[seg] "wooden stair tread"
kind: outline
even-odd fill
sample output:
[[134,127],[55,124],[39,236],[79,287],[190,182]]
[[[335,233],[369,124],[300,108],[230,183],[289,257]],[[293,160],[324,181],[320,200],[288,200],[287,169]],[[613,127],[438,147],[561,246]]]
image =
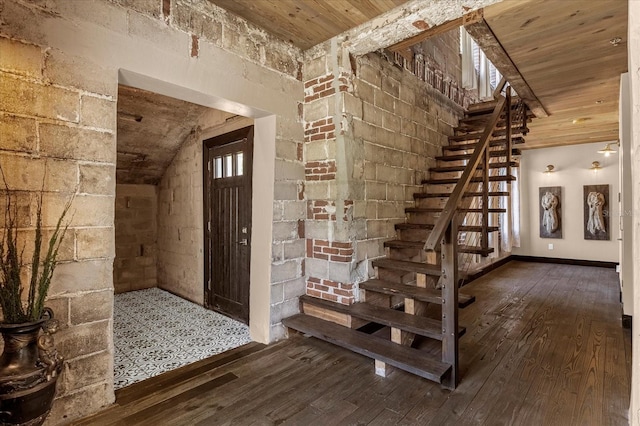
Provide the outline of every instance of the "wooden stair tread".
[[413,229],[428,230],[433,229],[434,225],[432,224],[410,223],[398,223],[400,224],[395,224],[395,229],[398,230],[409,230]]
[[[466,169],[466,165],[459,166],[454,166],[434,167],[427,169],[431,172],[439,173],[464,171]],[[510,163],[504,162],[494,162],[490,163],[490,169],[505,168],[509,165],[511,167],[518,167],[519,163],[515,161],[511,161]],[[477,170],[481,170],[485,167],[481,164],[477,168]]]
[[458,252],[461,253],[475,254],[479,254],[486,257],[489,253],[495,252],[493,248],[482,249],[481,247],[473,246],[458,246]]
[[[493,106],[489,105],[476,104],[470,105],[465,116],[460,120],[487,120],[492,114],[496,104],[494,102]],[[517,102],[511,102],[511,115],[515,117],[517,114],[518,108],[519,106]],[[525,109],[527,117],[535,117],[535,114],[528,108]],[[506,114],[503,112],[501,116],[504,117]]]
[[420,262],[405,261],[392,259],[383,258],[381,259],[372,260],[372,266],[407,272],[414,272],[432,276],[441,276],[441,269],[438,265],[433,265]]
[[[446,178],[442,179],[426,179],[421,182],[423,184],[429,184],[433,185],[444,184],[454,184],[458,182],[460,178]],[[511,175],[508,176],[504,175],[497,176],[489,176],[489,182],[513,181],[517,178]],[[482,182],[484,178],[480,177],[473,177],[469,182]]]
[[[468,113],[491,112],[496,108],[497,102],[496,100],[489,100],[491,101],[480,102],[469,105],[467,109]],[[512,104],[516,104],[513,101]]]
[[411,298],[423,302],[441,304],[442,302],[442,295],[440,290],[419,287],[376,279],[371,279],[359,284],[360,289],[363,289],[389,295],[395,295],[407,298]]
[[[384,246],[389,248],[404,249],[423,249],[425,242],[423,241],[415,241],[395,240],[385,241]],[[473,246],[469,246],[463,245],[457,247],[458,253],[479,254],[486,256],[494,251],[493,248],[482,249],[481,247]]]
[[[437,198],[447,198],[452,194],[448,193],[426,193],[422,192],[420,193],[414,193],[413,195],[414,199]],[[490,197],[497,196],[508,196],[510,192],[502,191],[496,191],[488,193]],[[483,196],[482,192],[466,192],[462,197],[479,197]]]
[[[454,130],[459,130],[466,131],[462,127],[470,127],[477,128],[484,127],[486,123],[491,116],[491,114],[476,114],[474,115],[467,116],[459,120],[458,127],[454,128]],[[502,113],[499,120],[496,126],[498,128],[505,128],[506,124],[506,114]],[[512,127],[518,126],[523,122],[522,117],[515,118],[514,110],[512,110]],[[527,115],[526,122],[529,123],[533,121],[532,118],[536,116],[533,115]]]
[[383,243],[384,247],[395,248],[400,248],[423,249],[425,242],[423,241],[417,241],[395,240],[390,240]]
[[[482,197],[484,193],[480,192],[467,192],[462,196],[465,197]],[[508,196],[511,194],[507,191],[500,191],[496,192],[489,192],[489,196]]]
[[[442,340],[442,322],[436,319],[408,314],[394,309],[374,305],[363,302],[356,303],[349,305],[342,304],[314,297],[304,295],[299,298],[302,303],[309,304],[356,317],[367,321],[372,322],[386,326],[400,329],[408,332],[437,340]],[[466,330],[464,327],[459,327],[459,336],[462,336]],[[442,300],[437,303],[441,304]]]
[[[461,232],[482,232],[483,227],[481,226],[471,226],[466,225],[462,226],[459,226],[458,229]],[[487,227],[487,232],[494,232],[499,231],[499,227],[497,226],[491,226]]]
[[[429,230],[433,229],[434,225],[433,224],[411,223],[400,223],[395,225],[395,230],[410,230],[414,229],[421,230]],[[472,226],[465,225],[457,227],[460,232],[482,232],[482,226]],[[499,226],[488,226],[488,232],[494,232],[499,231]]]
[[[474,142],[472,143],[453,144],[446,146],[442,147],[443,151],[451,151],[470,150],[475,149],[478,143]],[[493,140],[489,142],[489,146],[492,147],[498,146],[502,146],[506,144],[506,139],[499,139],[497,140]],[[512,143],[517,144],[525,143],[523,137],[517,137],[512,139]]]
[[[457,142],[477,139],[478,141],[483,135],[484,131],[480,131],[478,132],[471,132],[458,135],[449,136],[448,139],[451,142]],[[512,136],[518,134],[527,134],[530,130],[526,127],[512,127],[511,132],[512,132]],[[506,129],[495,129],[491,135],[493,137],[497,137],[506,135]]]
[[340,325],[303,314],[299,314],[283,319],[283,324],[288,327],[363,355],[386,363],[395,367],[436,382],[441,383],[446,374],[450,371],[451,366],[440,361],[419,350],[406,346],[399,345]]
[[[405,208],[405,213],[438,213],[443,211],[443,208],[435,207],[420,208],[418,207],[411,207],[409,208]],[[460,208],[457,210],[469,213],[482,213],[482,208]],[[506,209],[502,208],[488,208],[489,213],[506,213]]]
[[[473,154],[471,152],[466,154],[461,154],[436,156],[435,159],[441,161],[453,161],[466,160],[471,158]],[[490,157],[503,157],[507,155],[507,150],[494,150],[490,152]],[[520,155],[520,150],[514,148],[512,151],[512,155]]]
[[[405,284],[397,283],[376,279],[371,279],[359,284],[360,288],[367,290],[390,295],[395,295],[430,303],[442,304],[441,290],[424,288]],[[475,296],[466,294],[459,291],[458,296],[460,308],[467,306],[475,301]]]

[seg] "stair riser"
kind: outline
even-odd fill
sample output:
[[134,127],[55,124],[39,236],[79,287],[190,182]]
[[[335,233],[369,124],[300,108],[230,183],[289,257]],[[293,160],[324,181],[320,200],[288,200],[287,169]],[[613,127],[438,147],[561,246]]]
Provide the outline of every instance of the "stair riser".
[[377,268],[377,278],[379,279],[396,283],[407,284],[415,281],[417,275],[413,272],[409,272],[389,270],[384,268]]
[[457,171],[441,172],[436,172],[430,171],[432,172],[429,172],[430,179],[441,179],[454,178],[458,178],[461,176],[462,172]]
[[398,237],[403,240],[408,241],[426,241],[431,230],[421,229],[412,229],[410,230],[401,230],[397,231]]
[[437,160],[436,163],[436,167],[445,167],[462,166],[466,166],[466,165],[468,161],[466,160],[446,161],[441,160]]
[[434,225],[438,215],[437,213],[407,213],[410,222],[420,224],[429,224]]
[[[483,129],[487,120],[480,119],[468,118],[464,118],[460,120],[458,126],[454,130],[470,128]],[[518,128],[522,123],[522,119],[516,119],[515,115],[512,115],[511,119],[512,121],[512,128]],[[506,120],[504,114],[496,126],[497,129],[502,129],[506,128]],[[527,123],[533,122],[531,118],[527,118]]]
[[426,256],[424,250],[420,249],[412,248],[407,248],[385,247],[387,258],[397,260],[404,260],[423,263],[426,261]]
[[445,206],[448,198],[430,198],[420,199],[416,200],[415,206],[419,208],[442,208]]
[[[449,137],[449,143],[464,141],[470,142],[480,140],[481,135],[476,134],[479,132],[472,132],[474,133],[464,134]],[[529,130],[528,129],[514,128],[512,131],[512,137],[520,137],[526,135]],[[496,130],[492,133],[491,137],[504,137],[505,133],[505,129],[501,130]]]
[[425,184],[424,186],[425,192],[430,193],[451,193],[455,187],[455,185],[451,184]]

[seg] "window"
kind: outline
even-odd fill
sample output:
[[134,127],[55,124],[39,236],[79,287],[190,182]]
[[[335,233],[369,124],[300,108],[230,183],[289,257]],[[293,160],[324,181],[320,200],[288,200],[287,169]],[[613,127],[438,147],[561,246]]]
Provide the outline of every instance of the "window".
[[215,157],[213,161],[214,175],[215,179],[225,178],[239,176],[243,176],[243,165],[244,159],[243,152],[238,152],[233,154],[227,154],[223,156]]
[[500,73],[496,68],[486,57],[475,41],[466,31],[464,27],[460,27],[460,53],[462,57],[462,84],[465,89],[477,89],[480,98],[485,99],[491,97],[495,88],[496,88],[502,77]]

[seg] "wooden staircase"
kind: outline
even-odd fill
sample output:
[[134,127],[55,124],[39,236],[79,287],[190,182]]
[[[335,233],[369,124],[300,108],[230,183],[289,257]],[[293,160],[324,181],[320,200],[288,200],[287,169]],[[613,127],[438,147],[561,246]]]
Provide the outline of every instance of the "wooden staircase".
[[494,101],[472,105],[449,140],[449,146],[443,147],[443,155],[436,158],[437,165],[429,169],[431,176],[423,181],[424,192],[414,194],[415,207],[406,208],[407,222],[395,225],[397,239],[385,242],[386,257],[372,261],[377,277],[359,284],[360,301],[351,305],[344,305],[308,296],[300,297],[301,313],[283,320],[283,324],[289,328],[330,342],[374,359],[377,374],[385,375],[389,366],[402,369],[454,389],[458,383],[458,340],[466,330],[458,325],[458,308],[463,308],[474,301],[475,297],[457,291],[466,274],[457,267],[462,256],[489,256],[495,249],[489,246],[489,236],[492,232],[497,240],[499,227],[490,223],[490,215],[508,213],[507,209],[498,207],[496,200],[509,196],[509,184],[502,185],[506,190],[492,186],[513,181],[511,169],[519,165],[512,160],[512,143],[523,143],[531,115],[523,102],[512,102],[509,95]]

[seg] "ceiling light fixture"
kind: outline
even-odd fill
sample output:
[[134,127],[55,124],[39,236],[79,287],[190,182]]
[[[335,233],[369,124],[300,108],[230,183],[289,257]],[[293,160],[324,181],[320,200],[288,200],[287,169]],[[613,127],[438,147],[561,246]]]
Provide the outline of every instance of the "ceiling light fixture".
[[600,165],[601,164],[597,161],[593,161],[591,166],[590,169],[591,170],[595,172],[596,172],[602,168]]
[[598,150],[597,152],[601,154],[604,154],[606,158],[612,154],[614,154],[618,152],[616,150],[611,148],[611,145],[615,143],[616,144],[618,143],[616,142],[612,143],[607,143],[604,149]]
[[554,172],[554,165],[550,165],[552,164],[548,165],[547,164],[545,171],[542,173],[546,174],[550,174]]
[[599,105],[604,103],[604,100],[599,100],[595,101],[595,103]]
[[612,46],[617,46],[621,43],[622,39],[619,37],[614,37],[609,41]]

